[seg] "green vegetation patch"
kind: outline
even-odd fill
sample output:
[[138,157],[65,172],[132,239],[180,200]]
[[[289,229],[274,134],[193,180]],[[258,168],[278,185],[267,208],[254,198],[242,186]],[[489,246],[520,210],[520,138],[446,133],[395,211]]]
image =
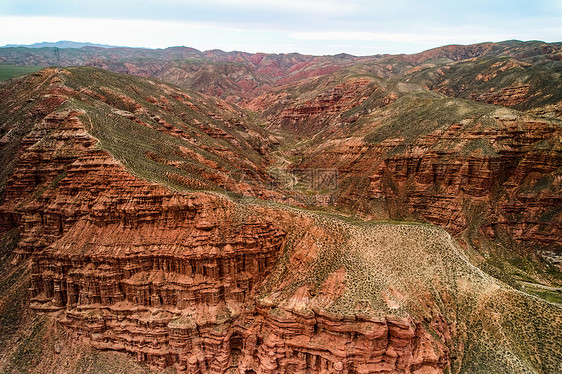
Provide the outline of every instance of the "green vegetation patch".
[[421,137],[440,129],[443,130],[452,125],[467,119],[490,126],[494,126],[494,120],[491,115],[497,108],[493,106],[459,99],[448,98],[434,92],[422,92],[409,94],[397,100],[389,109],[389,113],[385,113],[383,120],[373,131],[365,137],[366,142],[379,143],[388,139],[403,138],[403,144],[409,144]]
[[11,65],[0,64],[0,81],[4,81],[19,76],[35,72],[42,69],[43,67],[31,65],[27,66],[23,66]]

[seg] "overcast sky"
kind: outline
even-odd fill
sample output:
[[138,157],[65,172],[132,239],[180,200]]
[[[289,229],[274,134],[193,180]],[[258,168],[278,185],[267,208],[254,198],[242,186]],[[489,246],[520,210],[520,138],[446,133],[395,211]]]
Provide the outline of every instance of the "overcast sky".
[[77,0],[0,0],[0,44],[29,44],[38,42],[66,40],[136,47],[163,48],[171,46],[188,46],[201,50],[216,49],[255,52],[297,52],[317,55],[347,53],[358,55],[371,55],[381,53],[412,53],[447,44],[469,44],[478,42],[514,39],[527,40],[562,41],[562,0],[436,0],[432,1],[392,0],[209,0],[202,1],[182,0],[91,0],[87,1]]

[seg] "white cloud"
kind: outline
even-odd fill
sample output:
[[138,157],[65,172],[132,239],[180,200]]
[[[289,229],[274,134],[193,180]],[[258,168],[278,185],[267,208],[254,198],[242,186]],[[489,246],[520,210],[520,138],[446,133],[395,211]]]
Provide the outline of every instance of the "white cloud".
[[[406,44],[424,49],[449,44],[469,44],[488,41],[496,42],[511,39],[517,39],[526,40],[537,39],[536,29],[527,30],[525,29],[513,32],[505,31],[491,27],[484,27],[480,25],[467,25],[463,26],[438,28],[431,28],[421,29],[416,32],[399,33],[393,32],[371,32],[339,31],[317,32],[294,32],[289,35],[296,40],[302,40],[324,42],[337,41],[360,42],[368,43],[373,42],[394,43],[399,46]],[[551,27],[547,26],[540,30],[545,35],[556,35],[556,31],[560,29],[560,26]]]
[[206,0],[206,4],[217,4],[225,7],[234,8],[245,8],[253,11],[258,10],[268,10],[290,12],[311,12],[310,17],[314,17],[320,14],[334,14],[351,13],[360,9],[359,5],[356,1],[344,0]]
[[[445,26],[413,25],[409,28],[399,29],[380,24],[362,29],[330,27],[325,29],[319,27],[306,31],[299,29],[287,31],[255,25],[212,22],[102,19],[62,17],[0,17],[0,44],[28,44],[45,41],[67,40],[136,47],[162,48],[183,45],[203,50],[213,49],[236,50],[251,52],[298,52],[308,54],[335,54],[343,52],[359,55],[369,55],[381,53],[413,53],[447,44],[468,44],[487,41],[498,41],[510,39],[559,41],[562,34],[562,19],[553,17],[547,20],[527,20],[516,23]],[[234,0],[240,3],[250,4],[256,0]],[[224,2],[227,0],[212,0],[216,2]],[[337,0],[331,4],[339,4]],[[280,0],[274,0],[280,5]]]
[[330,41],[356,40],[359,41],[383,41],[400,42],[423,41],[438,41],[443,40],[443,36],[441,35],[418,34],[410,33],[388,33],[366,32],[353,32],[337,31],[335,32],[299,32],[291,33],[290,36],[296,39],[305,40]]

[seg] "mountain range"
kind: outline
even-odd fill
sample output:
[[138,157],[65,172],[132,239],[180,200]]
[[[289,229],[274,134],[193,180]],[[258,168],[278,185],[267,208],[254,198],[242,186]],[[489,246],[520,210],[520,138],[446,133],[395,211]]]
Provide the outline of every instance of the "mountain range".
[[413,55],[333,56],[206,51],[177,47],[158,50],[123,48],[40,48],[10,47],[0,49],[0,66],[34,66],[42,69],[0,83],[0,259],[0,366],[3,372],[57,373],[84,372],[283,373],[553,373],[562,371],[562,131],[562,43],[508,41],[441,47]]
[[30,44],[10,44],[0,47],[1,48],[26,47],[24,48],[79,48],[88,47],[109,48],[113,48],[117,46],[102,44],[98,44],[87,42],[62,41],[61,41],[56,42],[42,42]]

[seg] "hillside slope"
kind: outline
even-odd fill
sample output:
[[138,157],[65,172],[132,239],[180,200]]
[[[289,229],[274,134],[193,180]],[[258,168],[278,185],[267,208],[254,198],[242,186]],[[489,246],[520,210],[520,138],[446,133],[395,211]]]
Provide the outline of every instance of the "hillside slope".
[[[98,354],[88,348],[126,353],[155,369],[194,373],[322,373],[400,372],[405,373],[554,373],[562,370],[562,310],[561,305],[521,292],[475,267],[471,246],[464,248],[443,229],[426,223],[362,221],[337,212],[313,212],[293,203],[308,192],[276,181],[271,170],[282,167],[289,177],[292,168],[338,168],[339,182],[333,193],[342,212],[351,208],[365,217],[431,221],[457,234],[467,229],[470,246],[501,239],[504,232],[515,242],[528,240],[546,246],[558,243],[560,123],[514,111],[385,82],[379,78],[346,77],[348,85],[333,82],[317,91],[330,90],[341,101],[326,122],[331,128],[301,146],[258,125],[261,120],[224,101],[149,80],[87,67],[48,69],[0,85],[2,187],[0,218],[2,273],[8,279],[1,283],[2,372],[43,372],[56,365],[60,372],[103,372],[112,359],[124,370],[145,371],[122,355]],[[366,111],[342,126],[337,116],[355,108]],[[366,99],[354,107],[355,92],[363,92]],[[73,353],[85,361],[73,366],[68,362]],[[388,102],[377,102],[391,91],[398,94]],[[541,226],[540,217],[550,217],[551,226]],[[297,157],[282,163],[286,151]],[[501,174],[491,168],[506,163]],[[307,102],[320,102],[312,92]],[[525,200],[532,210],[516,204]],[[368,185],[355,179],[369,177]],[[480,209],[484,217],[469,212]]]
[[22,47],[0,48],[0,63],[14,65],[61,66],[93,66],[116,72],[155,78],[233,102],[251,99],[288,84],[297,84],[311,78],[325,76],[347,68],[365,71],[379,79],[396,78],[401,82],[410,81],[453,96],[510,106],[526,110],[535,109],[537,114],[560,116],[560,75],[562,60],[562,45],[558,43],[546,43],[538,41],[507,41],[498,43],[482,43],[470,45],[449,45],[411,55],[382,55],[359,57],[343,54],[332,56],[313,56],[294,53],[286,54],[245,53],[236,51],[226,52],[218,50],[202,51],[185,47],[175,47],[154,50],[135,48],[26,48]]

